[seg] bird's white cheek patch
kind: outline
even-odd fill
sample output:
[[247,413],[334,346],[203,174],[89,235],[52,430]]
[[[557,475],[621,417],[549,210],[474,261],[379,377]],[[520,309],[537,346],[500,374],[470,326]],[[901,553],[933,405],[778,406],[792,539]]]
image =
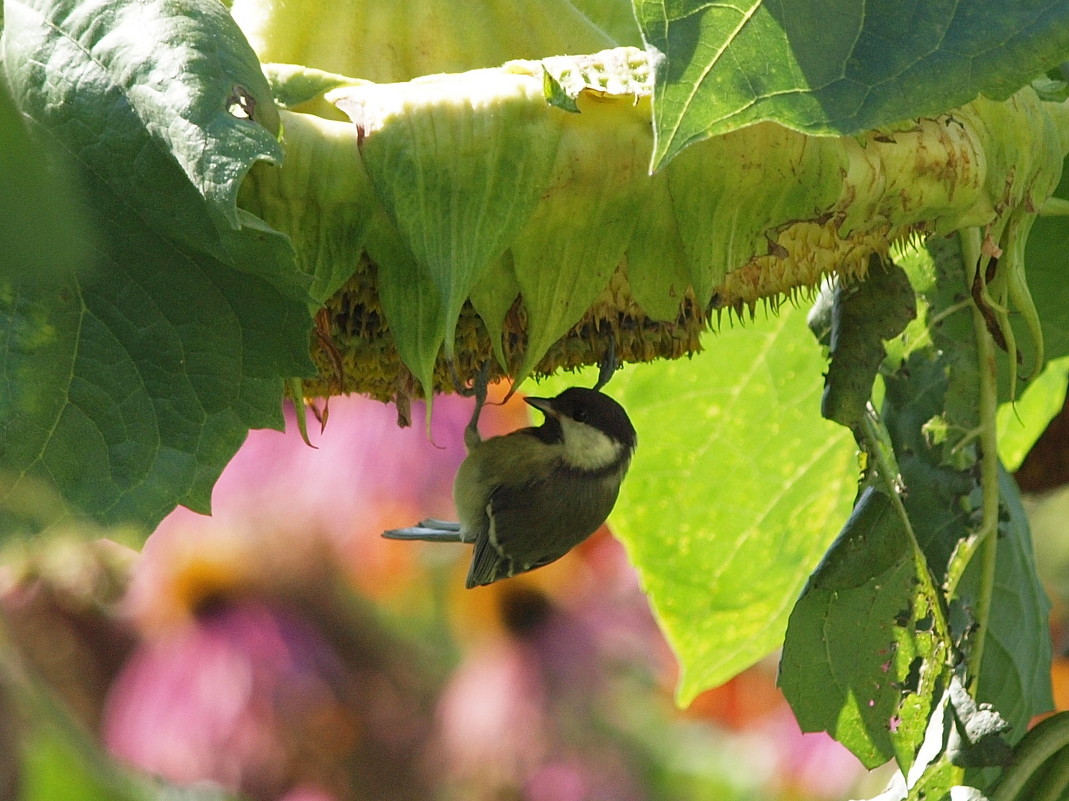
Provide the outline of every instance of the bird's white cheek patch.
[[617,461],[624,446],[620,443],[615,441],[597,429],[576,422],[567,418],[561,418],[563,433],[564,459],[570,466],[578,469],[592,471],[603,469]]

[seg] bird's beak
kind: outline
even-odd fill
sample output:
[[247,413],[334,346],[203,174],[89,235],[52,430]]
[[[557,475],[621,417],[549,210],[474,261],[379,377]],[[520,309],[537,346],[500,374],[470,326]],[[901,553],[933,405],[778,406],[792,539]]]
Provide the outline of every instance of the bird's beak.
[[524,400],[530,405],[541,411],[548,416],[558,417],[558,413],[554,407],[552,398],[536,397],[525,397]]

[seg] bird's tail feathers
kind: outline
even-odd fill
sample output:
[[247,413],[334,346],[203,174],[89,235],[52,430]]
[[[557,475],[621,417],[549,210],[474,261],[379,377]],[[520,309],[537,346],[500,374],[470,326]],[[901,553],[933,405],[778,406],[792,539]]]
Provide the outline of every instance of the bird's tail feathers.
[[431,518],[425,519],[419,522],[418,527],[423,528],[427,528],[442,531],[455,531],[459,532],[461,527],[460,523],[455,521],[449,521]]
[[383,538],[399,540],[418,540],[442,542],[462,542],[461,528],[459,523],[434,519],[421,520],[418,525],[410,527],[383,531]]

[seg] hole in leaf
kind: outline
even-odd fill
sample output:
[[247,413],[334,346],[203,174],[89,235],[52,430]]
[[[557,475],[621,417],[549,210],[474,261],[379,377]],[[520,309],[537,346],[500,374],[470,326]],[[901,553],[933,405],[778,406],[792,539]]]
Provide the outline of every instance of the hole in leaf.
[[240,85],[235,85],[232,89],[226,101],[227,112],[237,119],[252,120],[256,104],[255,98],[250,94],[246,88]]

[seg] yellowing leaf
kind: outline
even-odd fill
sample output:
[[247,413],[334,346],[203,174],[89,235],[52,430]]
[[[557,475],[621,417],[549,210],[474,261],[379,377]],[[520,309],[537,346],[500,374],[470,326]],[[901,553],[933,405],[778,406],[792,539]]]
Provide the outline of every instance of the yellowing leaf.
[[[433,78],[397,85],[372,85],[335,90],[329,97],[352,118],[357,127],[360,152],[379,197],[423,275],[435,287],[442,310],[437,342],[444,343],[446,357],[452,359],[456,322],[473,286],[494,259],[498,259],[533,213],[554,162],[560,132],[540,107],[542,99],[527,96],[536,90],[530,81],[502,71],[476,71],[445,81]],[[399,329],[409,325],[407,306],[394,307],[391,324]],[[387,273],[393,266],[384,262],[381,266]]]

